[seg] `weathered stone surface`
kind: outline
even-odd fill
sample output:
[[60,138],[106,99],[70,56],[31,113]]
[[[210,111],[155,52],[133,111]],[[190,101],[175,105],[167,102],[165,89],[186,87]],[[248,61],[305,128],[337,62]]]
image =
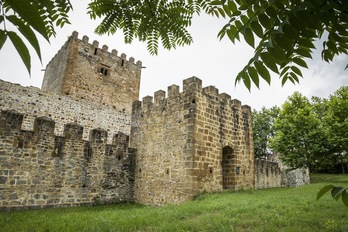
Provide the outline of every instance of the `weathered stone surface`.
[[72,99],[78,100],[83,99],[102,105],[106,105],[128,113],[132,112],[131,111],[132,102],[138,100],[139,96],[140,81],[142,64],[140,61],[134,64],[134,58],[126,59],[126,55],[117,56],[117,51],[113,50],[110,54],[106,45],[101,48],[98,47],[99,43],[95,41],[91,44],[88,43],[88,37],[84,36],[82,40],[77,38],[77,32],[74,33],[47,65],[42,86],[42,90],[50,92],[54,92],[63,95],[67,95]]
[[72,99],[68,96],[65,96],[53,93],[44,92],[37,88],[33,87],[25,87],[0,80],[0,110],[14,110],[22,114],[23,119],[22,130],[33,131],[33,123],[36,118],[41,117],[46,117],[55,121],[55,135],[62,136],[64,129],[64,125],[70,123],[79,123],[84,129],[83,139],[88,139],[89,131],[95,128],[99,128],[108,129],[110,136],[107,141],[111,143],[112,139],[112,135],[120,131],[127,134],[130,134],[130,125],[131,113],[122,111],[109,106],[105,106],[94,101],[78,100]]
[[291,169],[283,163],[280,158],[278,154],[267,156],[266,160],[255,159],[255,188],[257,189],[279,187],[296,187],[305,185],[310,183],[309,170],[304,168],[295,169]]
[[179,203],[192,198],[203,191],[219,191],[226,189],[254,188],[254,165],[252,132],[250,125],[250,107],[241,105],[239,101],[227,99],[225,95],[219,95],[217,88],[210,86],[203,89],[201,79],[193,77],[183,81],[183,92],[179,93],[179,89],[175,85],[168,88],[169,98],[164,97],[164,91],[156,91],[153,102],[151,97],[144,97],[141,107],[138,102],[133,105],[133,111],[131,137],[131,146],[137,148],[135,179],[135,200],[142,203],[152,205],[161,205],[167,203]]
[[105,202],[114,202],[133,201],[134,165],[134,155],[128,151],[128,136],[122,133],[117,134],[118,142],[113,144],[106,144],[107,131],[93,130],[89,141],[83,140],[81,135],[83,128],[77,124],[67,124],[64,133],[65,137],[58,137],[53,134],[54,126],[54,121],[47,118],[36,118],[34,128],[29,141],[24,141],[28,132],[20,129],[22,115],[9,111],[1,111],[0,118],[0,149],[1,153],[0,172],[0,183],[1,189],[0,208],[7,209],[22,207],[35,207],[50,206],[91,204],[96,201]]
[[258,189],[277,187],[281,187],[282,185],[282,171],[277,162],[272,162],[272,161],[256,159],[255,162],[255,188]]
[[284,186],[296,186],[307,183],[308,172],[300,171],[287,173],[282,171],[277,163],[258,161],[254,162],[250,107],[224,93],[219,94],[219,90],[212,86],[202,88],[202,81],[196,77],[189,78],[183,81],[183,91],[179,92],[179,86],[175,85],[168,87],[168,97],[162,89],[154,93],[154,97],[148,96],[138,102],[141,68],[141,62],[134,63],[134,57],[127,60],[125,53],[118,56],[116,50],[109,52],[106,45],[99,48],[98,40],[89,45],[87,35],[80,39],[75,31],[62,48],[47,66],[41,90],[33,87],[25,87],[0,80],[0,209],[19,209],[25,207],[35,208],[92,204],[94,202],[108,203],[127,201],[134,201],[149,205],[162,205],[168,203],[181,203],[204,191],[221,191],[225,189],[260,188]]

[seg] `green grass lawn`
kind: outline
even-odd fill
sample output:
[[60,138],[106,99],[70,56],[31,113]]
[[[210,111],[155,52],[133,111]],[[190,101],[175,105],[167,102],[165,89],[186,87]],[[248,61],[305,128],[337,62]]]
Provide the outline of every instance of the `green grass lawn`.
[[124,204],[103,206],[49,209],[37,210],[26,210],[18,212],[0,212],[0,231],[107,231],[266,231],[348,231],[348,210],[341,201],[336,202],[328,194],[316,202],[316,195],[320,188],[331,183],[342,186],[348,186],[348,175],[318,175],[312,175],[312,185],[295,188],[279,188],[260,190],[248,190],[236,192],[226,192],[210,194],[203,194],[193,201],[182,204],[178,206],[171,205],[155,208],[132,204]]

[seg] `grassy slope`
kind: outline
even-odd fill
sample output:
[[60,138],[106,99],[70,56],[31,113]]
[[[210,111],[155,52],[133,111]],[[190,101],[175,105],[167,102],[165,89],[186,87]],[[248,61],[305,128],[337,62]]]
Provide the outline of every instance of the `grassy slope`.
[[348,175],[314,175],[311,185],[295,188],[280,188],[260,190],[250,190],[235,192],[227,192],[201,195],[194,201],[177,206],[169,205],[162,207],[154,208],[131,204],[88,207],[64,208],[37,210],[29,210],[18,212],[0,212],[0,231],[136,231],[268,231],[348,231],[348,209],[343,206],[342,202],[335,202],[328,194],[318,201],[314,198],[321,187],[330,183],[343,186],[348,186]]

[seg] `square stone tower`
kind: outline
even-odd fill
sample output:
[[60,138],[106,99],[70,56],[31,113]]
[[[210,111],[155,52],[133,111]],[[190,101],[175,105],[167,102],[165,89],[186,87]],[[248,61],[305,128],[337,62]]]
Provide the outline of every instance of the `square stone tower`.
[[220,191],[226,189],[254,188],[254,162],[253,141],[251,123],[251,110],[249,106],[241,104],[239,100],[231,100],[230,96],[224,93],[220,94],[216,88],[212,86],[202,88],[202,81],[196,77],[192,77],[183,81],[183,91],[179,93],[179,86],[175,85],[169,86],[167,99],[163,90],[155,92],[154,99],[150,96],[145,97],[142,102],[135,102],[133,106],[131,132],[131,147],[137,148],[134,197],[136,202],[151,205],[161,205],[167,203],[179,203],[191,199],[196,195],[204,191]]
[[136,64],[133,57],[126,61],[126,55],[122,53],[119,58],[115,49],[108,53],[108,47],[104,44],[101,49],[97,40],[90,44],[88,43],[89,37],[83,36],[82,40],[78,38],[78,32],[73,32],[69,39],[47,65],[42,86],[42,90],[49,92],[54,92],[63,95],[67,95],[76,100],[85,99],[101,105],[110,106],[120,111],[131,112],[132,102],[139,99],[139,93],[142,63],[139,60]]

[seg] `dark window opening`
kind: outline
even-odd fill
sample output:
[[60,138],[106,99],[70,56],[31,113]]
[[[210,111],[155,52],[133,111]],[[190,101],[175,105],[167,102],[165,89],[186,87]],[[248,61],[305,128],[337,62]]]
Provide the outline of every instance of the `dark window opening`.
[[124,60],[121,60],[121,65],[123,68],[124,64]]
[[56,137],[55,140],[55,144],[54,148],[52,152],[52,157],[63,157],[63,151],[64,143],[64,139],[60,137]]
[[92,149],[90,145],[88,144],[90,143],[85,143],[84,148],[84,156],[87,160],[88,163],[91,159],[92,157]]
[[108,74],[108,69],[107,68],[101,67],[99,73],[105,76],[109,75]]
[[97,50],[99,49],[95,48],[94,51],[94,55],[97,55]]
[[14,140],[14,142],[13,146],[17,148],[24,148],[24,143],[23,138],[18,138]]

